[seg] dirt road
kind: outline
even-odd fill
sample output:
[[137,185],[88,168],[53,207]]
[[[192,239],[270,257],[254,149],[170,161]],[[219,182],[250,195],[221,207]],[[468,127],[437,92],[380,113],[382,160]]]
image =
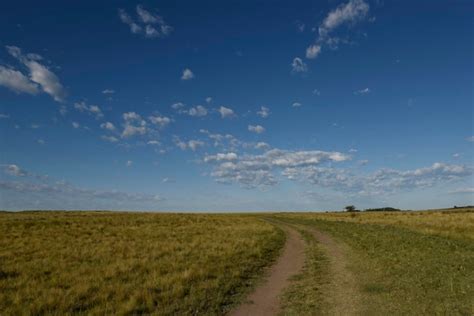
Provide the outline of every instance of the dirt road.
[[289,285],[291,277],[301,271],[303,267],[305,258],[304,253],[305,243],[298,232],[292,228],[286,226],[282,228],[287,232],[287,240],[282,254],[275,264],[270,269],[267,279],[248,296],[245,302],[228,315],[235,316],[243,316],[252,315],[256,316],[277,315],[280,311],[280,302],[279,297],[284,289]]

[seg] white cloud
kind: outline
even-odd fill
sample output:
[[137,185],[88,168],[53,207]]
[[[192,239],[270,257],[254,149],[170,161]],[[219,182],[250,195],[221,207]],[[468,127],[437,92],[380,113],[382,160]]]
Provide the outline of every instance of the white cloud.
[[468,142],[474,142],[474,136],[471,136],[466,139]]
[[187,112],[190,116],[194,116],[199,117],[206,116],[208,112],[206,108],[205,107],[201,105],[198,105],[195,107],[190,108]]
[[196,151],[199,147],[203,147],[205,144],[205,143],[199,140],[189,140],[188,142],[184,141],[182,141],[179,137],[175,136],[173,140],[174,140],[175,145],[182,150],[191,149],[192,151]]
[[236,153],[230,152],[228,153],[218,153],[215,155],[208,155],[204,157],[204,162],[211,162],[230,161],[237,160],[238,156]]
[[114,143],[119,141],[116,137],[112,136],[102,135],[101,138],[102,139],[105,141],[109,142]]
[[310,59],[314,59],[318,56],[321,51],[321,46],[316,44],[314,44],[310,46],[306,49],[306,58]]
[[113,123],[109,122],[105,122],[105,123],[100,124],[100,126],[103,130],[104,129],[111,131],[115,131],[116,129],[115,125]]
[[38,139],[37,142],[38,144],[43,145],[45,144],[45,141],[42,139]]
[[126,162],[126,166],[129,167],[131,167],[133,165],[133,161],[129,160]]
[[351,0],[345,4],[341,4],[334,10],[329,12],[329,13],[320,26],[318,31],[320,36],[323,37],[327,36],[331,31],[340,26],[344,24],[352,25],[366,18],[368,14],[369,10],[369,5],[363,0]]
[[265,128],[260,125],[248,125],[248,131],[253,132],[259,134],[263,133],[265,130]]
[[123,138],[128,138],[137,135],[142,135],[146,134],[148,130],[146,121],[142,119],[140,115],[135,112],[127,112],[122,114],[122,116],[124,120],[125,121],[123,126],[124,128],[121,134],[122,139]]
[[119,9],[119,17],[121,21],[129,26],[132,33],[137,34],[142,34],[148,38],[163,38],[169,35],[173,29],[171,26],[166,23],[162,17],[145,9],[140,4],[136,8],[138,23],[123,9]]
[[15,46],[6,46],[9,53],[25,66],[29,69],[29,78],[19,71],[9,68],[0,65],[0,84],[8,88],[17,93],[26,93],[34,95],[39,94],[39,89],[53,97],[54,100],[60,102],[64,101],[66,94],[65,90],[57,76],[44,65],[38,62],[40,56],[35,54],[27,54],[26,56],[22,54],[21,49]]
[[80,124],[76,122],[72,122],[73,129],[74,128],[76,129],[80,127]]
[[267,118],[270,114],[270,111],[268,107],[262,106],[261,105],[260,111],[257,111],[257,115],[258,115],[263,118]]
[[195,77],[193,72],[188,68],[186,68],[185,70],[184,68],[181,78],[181,80],[190,80],[194,78]]
[[110,94],[114,94],[115,92],[115,90],[111,89],[106,89],[102,91],[102,94],[106,94],[106,95]]
[[455,190],[448,192],[451,194],[474,194],[474,188],[470,187],[472,188],[459,188]]
[[35,95],[39,93],[38,85],[30,81],[29,78],[24,75],[19,71],[5,67],[0,65],[0,85],[4,86],[18,94],[21,93],[25,93]]
[[180,102],[176,102],[178,103],[175,103],[171,105],[172,109],[177,110],[184,108],[186,106],[182,103]]
[[[338,162],[350,159],[350,157],[341,153],[335,152],[311,151],[288,151],[276,149],[271,149],[260,155],[246,155],[242,156],[222,154],[218,160],[218,155],[208,156],[204,157],[205,162],[214,164],[214,168],[211,174],[218,182],[229,183],[236,182],[247,188],[275,185],[278,182],[274,173],[278,170],[283,170],[286,168],[298,168],[316,165],[327,162]],[[233,158],[231,159],[222,159],[224,158]]]
[[[66,96],[66,92],[64,88],[60,82],[57,76],[44,65],[38,62],[38,58],[31,59],[30,57],[36,55],[27,54],[26,56],[22,54],[21,49],[15,46],[6,46],[8,52],[19,61],[28,68],[29,72],[29,80],[34,83],[38,84],[44,92],[50,95],[55,101],[59,102],[63,102]],[[15,76],[19,76],[16,73]]]
[[0,165],[3,166],[4,172],[10,175],[18,177],[23,177],[29,175],[29,173],[25,170],[21,169],[18,165],[14,164],[9,164],[5,165]]
[[363,95],[367,94],[371,92],[369,88],[363,88],[365,89],[358,90],[354,92],[354,94],[359,95]]
[[218,111],[223,119],[224,118],[234,117],[235,115],[234,111],[232,109],[222,106],[218,109]]
[[156,140],[151,140],[146,143],[149,145],[158,146],[162,144],[158,141]]
[[210,104],[213,100],[213,98],[212,97],[208,97],[205,99],[206,103]]
[[88,105],[83,101],[81,102],[77,102],[74,104],[74,108],[79,111],[81,112],[85,112],[95,116],[97,120],[103,117],[103,114],[99,106],[95,105]]
[[311,92],[315,95],[320,96],[321,94],[319,90],[317,89],[315,89]]
[[197,140],[190,140],[188,143],[188,147],[193,151],[197,150],[200,147],[204,146],[204,142]]
[[292,107],[301,107],[302,105],[302,104],[298,102],[294,102],[293,104],[292,102]]
[[163,128],[167,126],[171,121],[171,119],[167,117],[163,116],[149,116],[149,120],[154,124],[160,126],[158,127]]
[[307,66],[301,58],[297,57],[295,57],[291,65],[292,67],[292,72],[297,73],[302,72],[306,72],[308,71],[308,67]]
[[267,150],[270,148],[270,145],[264,142],[258,142],[254,147],[256,148],[254,149]]

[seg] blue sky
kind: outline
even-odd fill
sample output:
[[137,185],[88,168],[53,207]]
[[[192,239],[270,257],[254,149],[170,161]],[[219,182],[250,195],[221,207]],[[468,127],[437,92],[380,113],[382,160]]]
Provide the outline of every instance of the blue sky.
[[417,209],[474,204],[473,57],[473,1],[332,1],[101,1],[82,1],[74,4],[51,0],[44,4],[11,2],[0,4],[0,209],[95,209],[189,211],[332,210],[353,204],[361,208],[388,206]]

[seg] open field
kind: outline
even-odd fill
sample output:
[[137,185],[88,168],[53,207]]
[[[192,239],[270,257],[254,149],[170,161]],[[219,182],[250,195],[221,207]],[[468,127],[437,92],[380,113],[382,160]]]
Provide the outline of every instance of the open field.
[[[297,315],[312,315],[315,310],[328,315],[335,304],[327,294],[330,290],[327,285],[335,276],[331,274],[330,255],[309,233],[313,228],[330,235],[341,244],[347,246],[346,253],[347,266],[357,280],[357,295],[360,305],[351,314],[376,315],[391,315],[395,314],[412,315],[472,315],[474,311],[474,245],[472,233],[468,228],[472,226],[473,212],[432,212],[400,213],[358,213],[354,216],[346,213],[292,214],[275,215],[272,217],[297,226],[305,231],[309,244],[310,253],[307,257],[307,265],[305,271],[298,277],[299,281],[287,290],[285,297],[288,314]],[[317,280],[316,284],[308,280]]]
[[177,314],[189,314],[218,315],[226,311],[239,300],[262,272],[262,268],[275,258],[284,241],[284,234],[274,226],[252,217],[235,215],[204,215],[85,212],[33,212],[29,213],[0,213],[0,315],[37,314],[68,314],[75,313],[98,314],[132,314],[149,313],[166,315]]
[[305,268],[286,272],[291,280],[280,293],[274,293],[283,315],[383,315],[387,314],[422,315],[471,315],[474,311],[474,243],[472,210],[446,211],[420,212],[303,213],[227,214],[179,214],[88,212],[38,212],[0,213],[0,310],[2,315],[33,314],[99,314],[222,315],[236,308],[256,288],[254,294],[272,285],[272,271],[262,284],[258,281],[281,253],[277,265],[292,267],[296,256],[285,256],[282,251],[288,229],[304,237]]

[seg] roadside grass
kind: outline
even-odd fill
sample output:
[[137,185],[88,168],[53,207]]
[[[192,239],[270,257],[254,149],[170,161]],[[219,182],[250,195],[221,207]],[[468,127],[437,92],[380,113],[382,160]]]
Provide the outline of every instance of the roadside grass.
[[97,212],[22,212],[18,213],[0,213],[0,310],[2,315],[51,314],[59,315],[68,314],[136,314],[181,315],[188,314],[221,315],[237,304],[254,285],[265,268],[277,257],[285,239],[284,233],[279,229],[253,216],[234,215],[179,214],[121,213]]
[[306,259],[304,268],[302,272],[293,278],[293,282],[284,292],[281,298],[282,304],[282,315],[294,316],[307,315],[327,315],[329,312],[329,308],[324,291],[325,285],[329,283],[329,275],[328,260],[324,253],[320,248],[311,234],[304,230],[298,229],[307,244],[305,251]]
[[293,217],[309,219],[318,219],[332,221],[341,221],[365,224],[376,224],[391,225],[399,227],[404,227],[411,230],[423,233],[459,239],[469,239],[474,240],[474,209],[466,209],[452,210],[405,211],[401,212],[360,212],[356,213],[340,212],[316,213],[284,213],[288,217]]
[[[318,213],[311,217],[306,214],[293,214],[291,215],[275,215],[275,218],[295,224],[303,224],[313,226],[332,235],[352,248],[350,267],[357,279],[362,296],[363,315],[474,315],[474,244],[470,238],[448,238],[405,228],[404,226],[371,224],[347,221],[323,220]],[[297,291],[302,295],[314,285],[308,283]],[[319,278],[307,273],[300,278]],[[441,227],[442,235],[446,233]],[[292,296],[298,296],[297,292]]]

